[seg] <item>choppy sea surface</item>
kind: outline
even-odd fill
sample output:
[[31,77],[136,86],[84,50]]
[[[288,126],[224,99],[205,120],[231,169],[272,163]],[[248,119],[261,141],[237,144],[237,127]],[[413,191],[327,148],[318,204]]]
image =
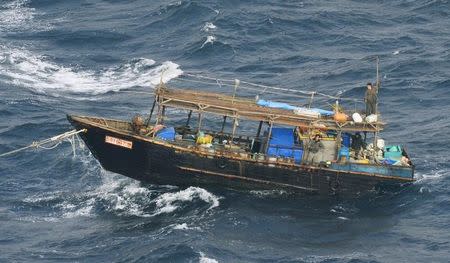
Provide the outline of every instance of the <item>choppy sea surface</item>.
[[162,78],[171,85],[182,72],[198,72],[294,89],[315,90],[334,95],[363,96],[365,83],[375,79],[374,56],[380,56],[383,87],[380,91],[381,111],[389,126],[382,136],[389,142],[406,144],[416,166],[418,182],[400,191],[344,199],[337,197],[297,196],[280,191],[239,191],[228,189],[181,188],[168,185],[148,185],[103,170],[87,149],[77,144],[75,157],[68,142],[52,150],[28,151],[0,159],[0,262],[447,262],[450,257],[450,117],[450,2],[446,0],[353,1],[273,1],[201,1],[91,0],[73,1],[51,0],[0,0],[0,153],[8,151],[71,129],[65,118],[67,112],[127,119],[137,113],[147,114],[153,97],[138,92],[150,91]]

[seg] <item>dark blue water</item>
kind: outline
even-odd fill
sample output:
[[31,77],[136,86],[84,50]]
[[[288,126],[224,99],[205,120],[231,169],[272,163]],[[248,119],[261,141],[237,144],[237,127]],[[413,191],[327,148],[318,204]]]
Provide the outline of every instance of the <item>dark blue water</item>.
[[197,1],[95,0],[73,1],[51,0],[0,0],[0,152],[4,152],[71,129],[64,117],[68,112],[127,119],[135,114],[148,112],[152,97],[135,91],[150,91],[162,76],[170,84],[178,84],[174,78],[184,72],[198,72],[296,89],[317,90],[333,95],[362,96],[365,83],[375,79],[374,56],[380,56],[383,86],[380,94],[382,117],[390,124],[382,136],[388,141],[407,145],[417,167],[418,182],[402,191],[344,199],[329,197],[300,197],[277,191],[238,191],[226,189],[178,188],[174,186],[145,185],[122,176],[104,171],[86,149],[78,146],[75,157],[68,142],[51,151],[30,151],[0,159],[0,261],[5,262],[428,262],[447,262],[450,255],[450,166],[449,162],[450,132],[450,4],[447,0],[437,1],[347,1]]

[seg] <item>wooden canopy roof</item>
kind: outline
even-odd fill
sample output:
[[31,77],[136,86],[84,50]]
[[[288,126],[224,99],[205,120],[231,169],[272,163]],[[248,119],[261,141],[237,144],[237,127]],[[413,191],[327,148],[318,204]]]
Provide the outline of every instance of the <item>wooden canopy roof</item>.
[[163,106],[186,109],[198,112],[210,113],[235,118],[269,122],[276,124],[328,130],[335,130],[355,132],[359,131],[376,132],[381,131],[385,124],[381,122],[371,123],[355,123],[351,122],[339,123],[332,118],[321,117],[319,118],[294,114],[294,111],[260,106],[253,100],[240,97],[234,97],[218,93],[180,89],[168,88],[164,86],[160,86],[155,91],[159,105]]

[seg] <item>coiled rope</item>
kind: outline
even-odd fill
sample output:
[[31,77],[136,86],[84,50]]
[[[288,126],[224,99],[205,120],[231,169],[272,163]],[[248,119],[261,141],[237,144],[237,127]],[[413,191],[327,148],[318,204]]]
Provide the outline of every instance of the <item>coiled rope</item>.
[[[74,147],[74,142],[75,138],[79,133],[83,133],[87,131],[87,129],[82,129],[80,130],[72,130],[52,137],[44,140],[32,142],[30,145],[17,149],[1,154],[0,153],[0,157],[2,157],[6,156],[26,150],[32,148],[50,150],[55,148],[60,144],[66,139],[72,144],[72,147]],[[48,144],[52,144],[49,148],[45,145],[50,145]]]

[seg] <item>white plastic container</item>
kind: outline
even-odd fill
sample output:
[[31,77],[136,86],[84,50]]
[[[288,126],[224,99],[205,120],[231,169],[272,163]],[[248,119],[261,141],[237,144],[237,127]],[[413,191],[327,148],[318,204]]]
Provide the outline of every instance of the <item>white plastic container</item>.
[[378,140],[377,138],[377,148],[380,149],[384,149],[385,145],[385,143],[384,139],[379,138]]
[[376,114],[372,114],[368,116],[365,118],[365,119],[367,123],[373,123],[377,122],[377,116]]
[[355,123],[360,123],[364,120],[363,119],[359,113],[353,113],[352,118]]
[[304,116],[316,118],[320,118],[320,113],[304,108],[295,108],[293,111],[294,114]]

